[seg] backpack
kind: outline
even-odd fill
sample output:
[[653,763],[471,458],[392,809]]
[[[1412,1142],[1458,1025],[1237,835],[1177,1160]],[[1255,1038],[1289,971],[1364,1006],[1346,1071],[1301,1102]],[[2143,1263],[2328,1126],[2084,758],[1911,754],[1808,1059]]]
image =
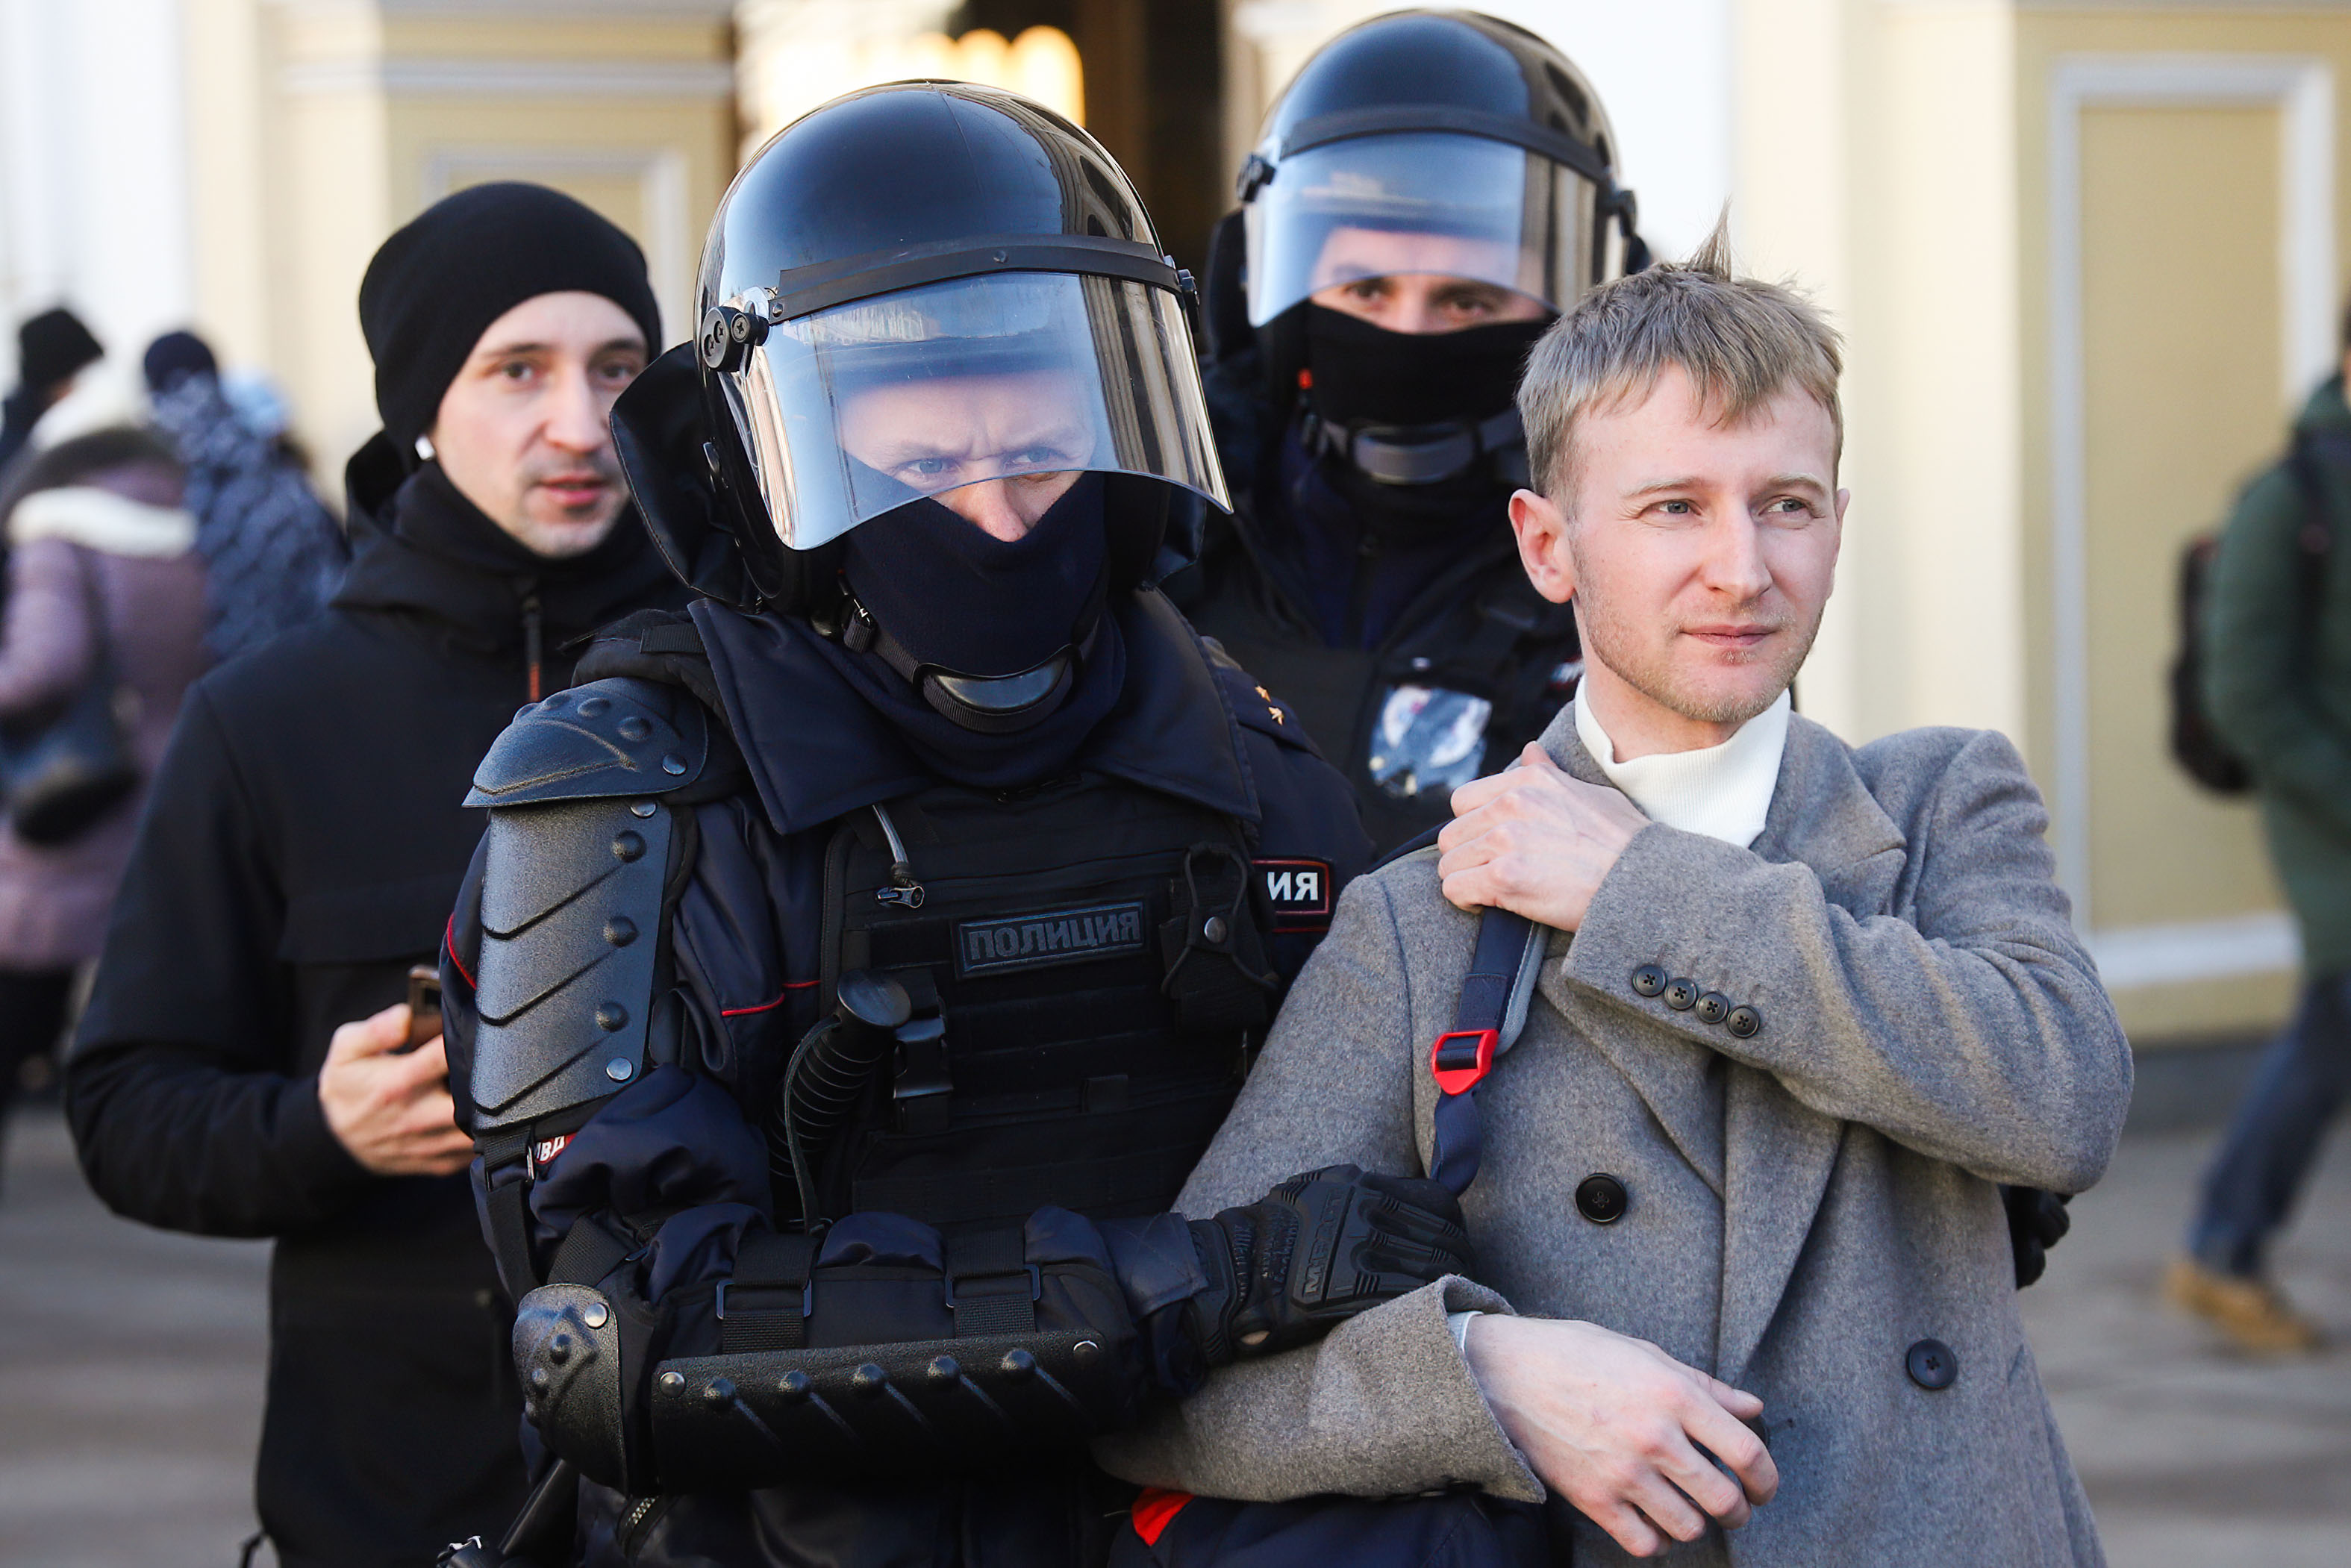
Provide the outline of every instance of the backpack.
[[[2168,673],[2170,706],[2169,746],[2173,758],[2191,778],[2215,794],[2232,796],[2247,792],[2253,785],[2252,771],[2215,731],[2203,703],[2202,678],[2207,658],[2203,628],[2210,582],[2220,543],[2219,532],[2207,532],[2191,538],[2180,552],[2178,590],[2179,650]],[[2321,472],[2322,453],[2351,465],[2351,438],[2297,432],[2284,465],[2305,510],[2295,541],[2300,565],[2297,613],[2304,624],[2314,623],[2335,528]]]

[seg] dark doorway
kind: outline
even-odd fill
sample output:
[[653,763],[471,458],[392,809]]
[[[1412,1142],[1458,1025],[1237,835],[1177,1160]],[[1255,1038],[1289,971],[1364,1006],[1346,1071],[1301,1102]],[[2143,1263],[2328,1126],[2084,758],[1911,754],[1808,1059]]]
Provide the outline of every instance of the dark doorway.
[[966,0],[950,22],[952,35],[987,26],[1011,39],[1029,26],[1059,26],[1076,43],[1083,67],[1087,128],[1117,158],[1135,183],[1171,254],[1196,274],[1204,270],[1208,232],[1229,207],[1233,171],[1224,166],[1220,6],[1216,0]]

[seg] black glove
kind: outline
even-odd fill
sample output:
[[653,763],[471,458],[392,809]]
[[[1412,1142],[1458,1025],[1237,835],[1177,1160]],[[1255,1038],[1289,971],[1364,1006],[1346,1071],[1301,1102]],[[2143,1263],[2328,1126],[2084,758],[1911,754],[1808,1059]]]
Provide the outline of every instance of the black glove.
[[2017,1289],[2028,1288],[2043,1276],[2046,1264],[2046,1252],[2070,1231],[2069,1197],[2032,1187],[2002,1186],[2000,1190],[2009,1223]]
[[1186,1308],[1189,1331],[1209,1367],[1281,1350],[1316,1339],[1347,1318],[1451,1274],[1471,1274],[1476,1265],[1457,1197],[1435,1181],[1364,1174],[1353,1165],[1339,1165],[1299,1176],[1275,1187],[1257,1204],[1221,1211],[1214,1219],[1190,1222],[1195,1246],[1211,1282]]

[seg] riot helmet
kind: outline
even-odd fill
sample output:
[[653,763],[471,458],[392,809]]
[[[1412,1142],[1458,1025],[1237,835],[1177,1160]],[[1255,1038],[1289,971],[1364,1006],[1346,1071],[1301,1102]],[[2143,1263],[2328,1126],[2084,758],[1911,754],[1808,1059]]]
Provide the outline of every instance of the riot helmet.
[[[649,527],[682,578],[712,596],[801,616],[855,653],[873,652],[939,713],[975,731],[1013,734],[1051,713],[1074,685],[1110,598],[1169,568],[1161,557],[1174,497],[1226,506],[1188,325],[1193,285],[1171,262],[1123,172],[1082,130],[1013,93],[964,82],[905,82],[853,91],[802,116],[755,153],[723,199],[702,257],[696,342],[663,357],[615,406],[615,440]],[[926,612],[923,580],[955,584],[930,597],[975,600]],[[1055,563],[1035,559],[1066,538],[1075,554]],[[876,580],[895,564],[917,581]]]
[[1185,312],[1191,281],[1172,265],[1123,171],[1085,132],[1040,106],[1001,89],[955,82],[906,82],[852,92],[813,110],[770,140],[735,180],[714,222],[699,280],[701,382],[718,466],[744,545],[762,554],[814,551],[883,512],[965,487],[1086,471],[1137,476],[1225,504]]
[[1595,91],[1573,64],[1537,36],[1474,11],[1405,11],[1371,19],[1338,36],[1308,61],[1270,110],[1259,144],[1240,172],[1238,194],[1247,216],[1249,319],[1260,327],[1318,290],[1362,275],[1435,273],[1484,281],[1533,298],[1558,314],[1596,283],[1625,271],[1636,216],[1631,195],[1614,182],[1614,136]]
[[[1377,16],[1339,35],[1309,59],[1274,104],[1238,181],[1246,319],[1259,345],[1276,414],[1283,420],[1304,383],[1309,445],[1343,461],[1373,494],[1400,504],[1399,487],[1515,483],[1523,467],[1521,439],[1509,397],[1525,352],[1544,325],[1597,283],[1646,265],[1632,194],[1615,184],[1614,135],[1595,91],[1570,60],[1524,28],[1472,12],[1418,10]],[[1444,277],[1507,292],[1513,308],[1458,332],[1396,332],[1312,304],[1323,291],[1407,274]],[[1240,313],[1212,300],[1221,324]]]

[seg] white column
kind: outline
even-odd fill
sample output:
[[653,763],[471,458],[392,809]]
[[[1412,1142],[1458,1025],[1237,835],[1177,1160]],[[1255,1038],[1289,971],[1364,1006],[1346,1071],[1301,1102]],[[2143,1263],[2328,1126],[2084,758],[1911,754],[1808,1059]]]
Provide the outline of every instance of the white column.
[[139,355],[156,334],[186,324],[193,304],[179,0],[0,0],[0,364],[13,382],[16,323],[25,316],[63,302],[80,315],[109,350],[108,375],[135,384]]

